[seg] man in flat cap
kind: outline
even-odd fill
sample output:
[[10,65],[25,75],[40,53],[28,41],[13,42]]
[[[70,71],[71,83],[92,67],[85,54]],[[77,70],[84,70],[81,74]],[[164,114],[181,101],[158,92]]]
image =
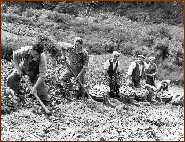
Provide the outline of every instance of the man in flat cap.
[[145,57],[142,55],[137,55],[136,61],[135,59],[133,62],[132,61],[128,69],[127,76],[128,77],[127,80],[128,78],[127,83],[128,85],[136,88],[140,88],[141,86],[141,82],[140,84],[141,79],[145,79],[145,74],[144,69],[145,65],[144,61]]
[[113,51],[112,58],[108,60],[104,63],[104,72],[106,77],[108,77],[108,82],[110,89],[110,97],[119,97],[119,90],[120,84],[119,80],[120,70],[120,61],[119,63],[118,59],[120,55],[120,53],[116,51]]

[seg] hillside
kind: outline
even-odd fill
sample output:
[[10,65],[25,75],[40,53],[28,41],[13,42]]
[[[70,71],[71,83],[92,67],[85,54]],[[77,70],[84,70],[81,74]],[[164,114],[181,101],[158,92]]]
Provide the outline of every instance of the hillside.
[[[23,46],[32,44],[37,34],[42,33],[52,36],[59,41],[64,41],[73,43],[74,36],[81,36],[84,38],[85,46],[90,54],[100,54],[111,53],[113,49],[120,50],[124,55],[129,56],[135,54],[143,53],[147,56],[152,55],[157,57],[159,61],[159,67],[161,74],[159,74],[159,79],[170,78],[175,84],[183,84],[184,80],[183,72],[184,44],[184,36],[183,19],[182,15],[184,10],[181,3],[151,3],[153,2],[145,3],[141,3],[137,2],[133,3],[126,2],[120,3],[113,3],[115,2],[106,3],[100,2],[90,3],[67,3],[63,2],[59,3],[41,2],[26,2],[28,3],[21,2],[15,3],[3,2],[2,25],[2,40],[3,58],[10,58],[9,51],[11,54],[11,49],[15,50]],[[74,13],[76,9],[79,13]],[[66,11],[72,9],[74,11]]]
[[[75,100],[69,101],[63,97],[65,92],[55,84],[64,72],[65,66],[58,63],[53,64],[52,60],[48,60],[48,68],[46,76],[46,82],[51,99],[53,116],[48,116],[38,112],[40,105],[35,98],[29,98],[31,86],[26,75],[21,82],[21,88],[25,102],[19,104],[17,96],[10,93],[6,93],[6,85],[7,77],[13,70],[13,66],[11,62],[12,51],[26,45],[30,45],[34,43],[37,35],[42,33],[52,37],[57,41],[65,41],[73,44],[74,37],[79,36],[83,37],[84,41],[84,46],[90,55],[89,68],[86,74],[86,86],[89,91],[96,83],[104,83],[102,64],[111,57],[112,50],[119,50],[122,54],[119,59],[121,63],[122,85],[125,80],[125,77],[129,64],[133,59],[135,54],[143,54],[146,56],[156,56],[158,69],[157,80],[168,79],[173,80],[169,90],[174,98],[179,95],[183,96],[184,92],[184,21],[183,17],[184,9],[184,4],[175,2],[42,2],[2,2],[2,21],[1,38],[2,42],[1,87],[2,96],[1,107],[2,117],[1,115],[2,140],[45,140],[87,140],[113,140],[117,141],[146,140],[164,141],[168,140],[179,141],[184,141],[184,112],[183,101],[179,104],[175,105],[170,103],[153,104],[146,102],[139,102],[138,105],[125,104],[115,99],[110,100],[116,107],[114,108],[106,106],[102,102]],[[53,48],[52,43],[48,43],[48,46]]]

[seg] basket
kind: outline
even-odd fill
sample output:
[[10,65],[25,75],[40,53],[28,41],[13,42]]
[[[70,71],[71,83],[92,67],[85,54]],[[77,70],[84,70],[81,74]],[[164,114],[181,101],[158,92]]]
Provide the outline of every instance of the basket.
[[103,102],[105,98],[106,96],[107,98],[109,91],[110,93],[110,88],[107,86],[103,84],[99,84],[95,85],[91,90],[90,88],[89,94],[93,99],[99,102]]
[[135,99],[135,93],[133,91],[132,93],[128,95],[129,94],[120,94],[121,101],[124,103],[132,103]]

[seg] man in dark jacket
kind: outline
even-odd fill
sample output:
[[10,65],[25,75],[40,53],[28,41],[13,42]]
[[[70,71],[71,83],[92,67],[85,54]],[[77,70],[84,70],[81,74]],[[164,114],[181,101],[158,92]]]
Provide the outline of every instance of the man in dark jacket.
[[127,75],[128,79],[127,82],[129,86],[132,86],[136,88],[140,88],[141,86],[141,79],[145,79],[145,74],[144,70],[145,66],[144,59],[146,58],[142,55],[138,55],[137,58],[137,60],[133,61],[130,65],[128,69]]
[[119,97],[119,92],[120,84],[119,80],[120,70],[120,61],[119,63],[118,59],[120,55],[120,53],[116,51],[113,51],[113,58],[108,60],[104,63],[104,67],[105,75],[108,77],[108,81],[110,89],[110,97]]

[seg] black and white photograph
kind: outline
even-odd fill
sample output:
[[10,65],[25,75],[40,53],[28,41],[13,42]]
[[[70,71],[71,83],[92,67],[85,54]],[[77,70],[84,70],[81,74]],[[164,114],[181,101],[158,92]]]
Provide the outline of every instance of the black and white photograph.
[[146,2],[138,1],[16,1],[5,1],[1,2],[1,47],[2,52],[1,61],[1,140],[4,141],[184,141],[184,0],[166,2],[150,1]]

